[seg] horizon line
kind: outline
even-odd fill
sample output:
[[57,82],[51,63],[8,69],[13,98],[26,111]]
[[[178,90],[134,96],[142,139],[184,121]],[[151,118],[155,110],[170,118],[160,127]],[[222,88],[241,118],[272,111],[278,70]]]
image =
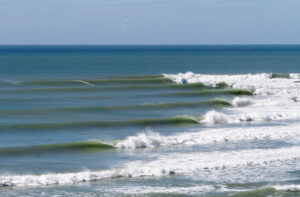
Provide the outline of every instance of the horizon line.
[[279,46],[296,45],[300,45],[300,43],[293,44],[285,43],[279,43],[267,44],[261,43],[259,44],[0,44],[0,46],[269,46],[274,45]]

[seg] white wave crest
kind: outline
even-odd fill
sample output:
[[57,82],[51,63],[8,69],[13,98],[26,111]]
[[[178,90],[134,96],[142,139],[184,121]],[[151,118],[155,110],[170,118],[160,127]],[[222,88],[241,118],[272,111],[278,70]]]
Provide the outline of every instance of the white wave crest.
[[273,78],[271,73],[252,74],[232,75],[215,75],[197,74],[190,72],[185,73],[171,74],[164,74],[164,77],[168,78],[174,82],[179,84],[188,83],[198,83],[200,82],[206,85],[215,87],[219,83],[224,82],[232,88],[246,89],[251,90],[255,90],[255,94],[260,95],[269,95],[286,93],[287,90],[292,92],[299,93],[299,85],[296,83],[294,83],[294,79],[300,79],[300,74],[290,74],[291,78],[290,79],[286,78]]
[[291,73],[290,76],[290,78],[296,79],[300,79],[300,73]]
[[146,133],[140,133],[136,135],[138,136],[130,136],[128,137],[124,140],[120,142],[116,145],[117,148],[126,149],[146,148],[152,148],[164,145],[167,141],[166,137],[160,135],[159,133],[149,131]]
[[258,74],[252,75],[254,74],[234,75],[214,75],[196,74],[192,72],[185,72],[187,73],[169,74],[164,74],[164,77],[168,78],[174,82],[179,84],[190,83],[198,83],[200,82],[206,84],[206,85],[215,87],[219,83],[224,82],[230,86],[236,88],[241,88],[243,87],[249,89],[255,89],[255,83],[256,85],[259,80],[259,82],[266,81],[266,79],[271,79],[272,74],[262,73],[263,74]]
[[224,114],[216,111],[215,110],[209,111],[204,115],[204,119],[200,122],[203,123],[211,125],[218,124],[222,124],[229,123],[230,121],[227,115]]
[[300,191],[300,185],[296,185],[292,184],[294,185],[281,185],[271,186],[273,187],[277,190],[286,191],[292,191],[297,192],[295,191]]
[[238,107],[242,107],[247,106],[253,103],[252,102],[249,98],[245,98],[237,97],[232,101],[232,105]]
[[286,114],[273,112],[267,113],[263,111],[261,112],[256,111],[258,112],[253,111],[248,113],[243,113],[243,112],[231,114],[227,114],[215,111],[216,110],[212,110],[208,112],[204,115],[204,119],[199,122],[207,125],[226,124],[236,124],[244,122],[263,122],[275,120],[283,120],[290,119],[299,118],[299,115],[295,114]]
[[124,140],[119,142],[115,145],[117,148],[124,149],[149,148],[154,148],[163,146],[184,145],[202,145],[216,143],[229,143],[238,142],[243,143],[247,141],[260,140],[280,140],[292,143],[296,143],[300,141],[299,124],[293,124],[286,126],[267,126],[260,128],[250,126],[241,128],[237,127],[231,128],[217,128],[201,129],[201,131],[195,132],[187,132],[169,136],[163,136],[158,133],[154,132],[149,132],[137,134],[136,136],[132,136],[128,137]]

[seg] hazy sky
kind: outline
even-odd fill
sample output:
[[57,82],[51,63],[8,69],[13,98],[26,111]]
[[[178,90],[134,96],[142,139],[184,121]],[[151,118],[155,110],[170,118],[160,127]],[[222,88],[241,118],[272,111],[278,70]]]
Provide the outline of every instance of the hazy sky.
[[0,0],[0,44],[266,44],[285,43],[300,44],[300,0]]

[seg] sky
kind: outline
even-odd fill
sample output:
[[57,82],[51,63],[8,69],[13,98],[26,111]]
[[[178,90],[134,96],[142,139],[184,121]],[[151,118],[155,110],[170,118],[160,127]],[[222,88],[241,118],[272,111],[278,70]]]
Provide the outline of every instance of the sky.
[[300,0],[0,0],[0,44],[105,44],[182,44],[300,44]]

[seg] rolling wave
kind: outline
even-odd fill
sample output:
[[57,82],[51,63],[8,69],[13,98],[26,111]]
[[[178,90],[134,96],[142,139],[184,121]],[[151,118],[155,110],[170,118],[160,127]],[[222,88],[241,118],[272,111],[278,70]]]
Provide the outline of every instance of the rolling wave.
[[291,74],[277,73],[271,73],[270,76],[270,78],[292,78]]
[[289,126],[264,126],[262,131],[256,127],[242,127],[244,128],[236,127],[230,128],[230,130],[227,128],[205,129],[198,132],[187,132],[181,133],[174,135],[168,136],[164,136],[159,133],[150,131],[145,133],[140,133],[135,136],[129,136],[124,140],[120,141],[113,146],[123,149],[151,148],[167,146],[186,145],[186,146],[201,145],[218,144],[227,143],[241,143],[255,141],[261,141],[265,140],[272,141],[282,141],[295,144],[300,141],[300,135],[298,131],[299,124],[294,124]]
[[114,147],[110,145],[102,143],[98,141],[86,141],[82,142],[73,142],[69,143],[53,144],[43,145],[24,147],[18,147],[0,148],[0,155],[5,155],[24,154],[33,154],[46,152],[67,151],[100,151],[113,149]]
[[69,85],[87,84],[86,83],[93,85],[104,84],[121,84],[125,83],[132,84],[138,84],[142,83],[151,84],[156,84],[171,83],[173,82],[169,79],[162,77],[164,76],[156,77],[142,77],[142,75],[139,79],[139,77],[133,78],[105,78],[101,79],[85,80],[49,80],[31,81],[27,81],[19,82],[19,84],[26,85],[50,86]]
[[118,86],[100,86],[92,85],[87,82],[83,81],[80,81],[85,83],[83,84],[87,84],[90,86],[84,86],[78,87],[74,86],[66,87],[62,87],[42,88],[38,88],[6,89],[1,89],[0,92],[3,93],[41,93],[62,92],[89,92],[110,91],[131,90],[139,90],[170,89],[187,89],[195,90],[219,88],[225,88],[228,86],[224,83],[220,83],[215,87],[207,86],[202,83],[184,84],[176,84],[170,83],[172,84],[150,85],[140,85]]
[[93,121],[71,122],[42,123],[27,123],[5,124],[0,124],[0,129],[5,130],[50,130],[73,129],[78,129],[98,127],[109,127],[132,126],[162,126],[166,125],[175,126],[194,125],[201,124],[210,125],[231,124],[235,124],[255,122],[258,123],[271,121],[276,120],[290,120],[299,119],[300,117],[298,113],[276,113],[272,112],[268,113],[262,112],[263,113],[255,112],[244,113],[228,114],[212,110],[201,116],[195,116],[193,117],[184,115],[167,118],[149,119],[138,119],[119,121]]
[[117,148],[118,149],[131,149],[150,148],[165,147],[183,145],[187,146],[215,144],[234,143],[242,143],[254,141],[263,141],[267,140],[280,141],[296,144],[300,141],[300,135],[298,131],[299,124],[294,124],[287,126],[267,126],[263,127],[264,133],[256,127],[248,127],[244,128],[234,127],[229,130],[226,128],[205,129],[198,132],[186,132],[168,136],[163,136],[156,132],[149,131],[145,133],[140,133],[135,136],[128,136],[125,140],[105,141],[97,141],[93,140],[89,141],[55,144],[43,145],[38,146],[22,147],[0,148],[0,155],[13,154],[24,154],[44,152],[57,151],[57,150],[64,151],[70,150],[75,151],[98,151]]
[[180,84],[191,84],[200,82],[207,86],[214,86],[221,82],[225,82],[230,88],[237,89],[245,89],[250,91],[258,95],[279,95],[286,94],[288,90],[292,91],[291,93],[295,92],[295,94],[299,94],[298,87],[298,83],[297,79],[299,79],[300,75],[296,73],[288,74],[270,74],[266,73],[256,74],[227,75],[214,75],[196,74],[192,72],[185,72],[187,73],[169,74],[164,74],[165,77],[171,80],[175,83]]
[[175,117],[155,119],[140,119],[120,121],[94,121],[74,122],[70,122],[48,123],[39,123],[17,124],[4,124],[0,125],[0,129],[5,130],[58,130],[70,128],[79,129],[85,128],[104,127],[108,127],[131,126],[145,126],[168,125],[172,125],[176,126],[191,125],[199,124],[199,122],[202,118],[201,116],[197,117],[183,116],[177,116]]
[[[169,103],[147,104],[138,105],[118,106],[88,106],[80,107],[58,108],[39,109],[25,110],[0,110],[0,114],[39,114],[55,112],[85,112],[106,111],[117,111],[130,110],[134,110],[161,109],[159,110],[166,109],[182,108],[201,107],[227,107],[231,106],[231,103],[227,101],[219,99],[216,99],[207,101],[191,102],[177,102]],[[235,105],[237,105],[238,101],[234,101]]]

